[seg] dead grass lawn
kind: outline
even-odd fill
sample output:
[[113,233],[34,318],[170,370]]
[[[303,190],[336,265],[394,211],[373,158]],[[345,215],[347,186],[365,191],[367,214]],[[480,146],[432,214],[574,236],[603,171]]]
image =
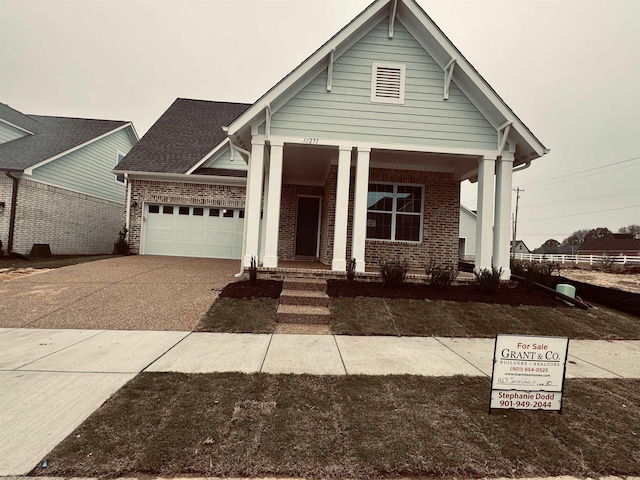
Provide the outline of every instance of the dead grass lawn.
[[352,376],[331,377],[279,375],[143,373],[125,386],[47,456],[49,468],[34,473],[50,476],[134,476],[142,474],[253,477],[271,476],[357,479],[402,476],[522,477],[572,475],[580,477],[637,475],[640,471],[640,380],[567,380],[563,413],[501,410],[488,415],[489,379],[480,377]]

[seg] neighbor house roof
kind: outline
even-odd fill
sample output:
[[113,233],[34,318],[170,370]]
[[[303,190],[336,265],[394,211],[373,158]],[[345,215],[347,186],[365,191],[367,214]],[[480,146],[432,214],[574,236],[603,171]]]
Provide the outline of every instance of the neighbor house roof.
[[613,252],[634,251],[640,251],[640,239],[634,238],[634,234],[608,234],[598,238],[586,239],[581,245],[579,249],[581,251],[600,251],[604,252],[609,251]]
[[20,122],[22,128],[29,130],[31,134],[0,144],[0,170],[23,171],[52,160],[118,129],[130,126],[130,122],[123,121],[101,120],[32,115],[25,115],[0,103],[0,118],[4,118],[8,121],[17,125],[16,120]]
[[222,129],[246,110],[251,105],[242,103],[219,102],[178,98],[172,104],[119,164],[116,170],[126,172],[143,172],[185,174],[215,148],[226,139],[226,134]]

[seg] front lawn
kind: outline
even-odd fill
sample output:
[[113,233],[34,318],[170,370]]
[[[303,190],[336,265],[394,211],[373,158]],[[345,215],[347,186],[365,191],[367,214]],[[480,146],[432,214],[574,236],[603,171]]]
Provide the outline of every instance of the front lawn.
[[496,477],[540,477],[570,475],[582,477],[639,475],[640,469],[640,380],[567,379],[562,414],[551,412],[500,410],[488,413],[490,379],[484,377],[350,376],[328,377],[299,375],[142,373],[120,390],[47,456],[48,468],[32,472],[48,476],[108,477],[148,475],[182,475],[236,477],[378,478],[393,476]]

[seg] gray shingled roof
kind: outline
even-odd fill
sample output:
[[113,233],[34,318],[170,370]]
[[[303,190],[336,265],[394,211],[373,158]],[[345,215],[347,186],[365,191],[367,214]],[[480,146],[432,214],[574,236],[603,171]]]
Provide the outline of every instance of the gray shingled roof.
[[133,172],[175,173],[184,174],[226,138],[222,126],[227,126],[248,108],[251,104],[246,104],[185,99],[178,98],[164,113],[119,164],[115,170]]
[[[0,170],[14,170],[21,171],[91,140],[129,123],[124,121],[99,120],[30,115],[24,115],[4,105],[5,108],[0,108],[0,116],[10,122],[19,125],[13,120],[17,119],[23,121],[21,127],[32,131],[35,135],[29,135],[4,143],[0,144]],[[26,119],[30,119],[32,123],[28,129]]]
[[35,134],[40,128],[38,122],[26,115],[14,109],[7,105],[0,102],[0,119],[4,120],[14,125],[29,131]]

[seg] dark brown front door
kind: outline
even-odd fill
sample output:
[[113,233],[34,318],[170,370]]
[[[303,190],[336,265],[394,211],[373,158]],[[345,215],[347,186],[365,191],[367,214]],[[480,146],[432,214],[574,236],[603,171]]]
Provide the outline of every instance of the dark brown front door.
[[298,197],[297,221],[296,226],[296,245],[295,254],[302,256],[317,256],[318,223],[319,215],[320,199],[316,197]]

